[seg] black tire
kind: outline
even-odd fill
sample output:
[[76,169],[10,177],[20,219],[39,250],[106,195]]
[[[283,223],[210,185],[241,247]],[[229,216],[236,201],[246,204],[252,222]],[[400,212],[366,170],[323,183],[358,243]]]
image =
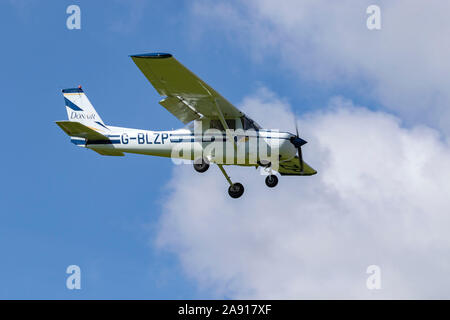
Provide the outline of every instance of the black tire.
[[240,183],[234,183],[232,187],[231,185],[228,190],[229,195],[233,198],[238,198],[242,196],[244,192],[244,186]]
[[209,164],[205,159],[201,158],[194,161],[194,168],[197,172],[202,173],[206,172],[208,169],[210,165]]
[[265,182],[267,186],[271,188],[275,187],[278,183],[278,177],[275,175],[270,175],[266,177]]

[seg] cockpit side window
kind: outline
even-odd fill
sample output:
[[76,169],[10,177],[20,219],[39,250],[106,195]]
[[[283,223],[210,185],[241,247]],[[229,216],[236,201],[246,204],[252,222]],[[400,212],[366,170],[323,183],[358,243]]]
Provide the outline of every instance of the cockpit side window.
[[245,130],[251,130],[249,129],[258,130],[262,128],[255,122],[251,119],[246,116],[242,116],[244,117],[241,117],[243,128]]

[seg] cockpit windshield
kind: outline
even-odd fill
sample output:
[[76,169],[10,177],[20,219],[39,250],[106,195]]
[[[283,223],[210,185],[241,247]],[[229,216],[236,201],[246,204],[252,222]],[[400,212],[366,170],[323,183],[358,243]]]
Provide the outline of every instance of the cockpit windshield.
[[192,121],[190,122],[183,127],[183,129],[187,129],[191,131],[194,131],[194,127],[195,123],[196,122]]

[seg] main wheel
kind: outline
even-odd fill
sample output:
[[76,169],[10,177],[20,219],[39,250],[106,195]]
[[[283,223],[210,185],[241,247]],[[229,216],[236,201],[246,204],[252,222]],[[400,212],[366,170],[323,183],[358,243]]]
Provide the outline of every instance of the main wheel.
[[199,158],[194,161],[194,168],[197,172],[202,173],[208,170],[209,166],[209,163],[203,158]]
[[240,183],[234,183],[233,185],[229,187],[228,191],[229,195],[233,198],[238,198],[242,196],[244,192],[244,186]]
[[275,187],[278,183],[278,179],[276,175],[268,175],[265,180],[266,185],[271,188]]

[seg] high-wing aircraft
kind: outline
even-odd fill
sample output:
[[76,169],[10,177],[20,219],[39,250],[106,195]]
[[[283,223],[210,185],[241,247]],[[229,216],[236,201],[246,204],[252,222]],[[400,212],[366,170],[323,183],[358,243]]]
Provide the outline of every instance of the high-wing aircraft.
[[268,173],[265,182],[268,187],[275,187],[279,181],[273,171],[277,171],[280,175],[307,176],[316,174],[316,171],[303,161],[302,146],[307,142],[300,138],[297,129],[296,134],[275,130],[264,129],[234,106],[211,87],[176,60],[170,53],[150,53],[130,56],[131,58],[157,91],[163,98],[159,103],[182,122],[186,125],[183,129],[168,131],[155,131],[118,127],[105,124],[88,99],[81,86],[62,90],[69,120],[55,122],[69,136],[75,145],[90,149],[104,156],[123,156],[128,153],[167,157],[192,161],[195,171],[203,173],[213,164],[217,165],[229,184],[228,193],[233,198],[239,198],[245,192],[242,183],[232,181],[224,168],[225,165],[235,165],[261,167]]

